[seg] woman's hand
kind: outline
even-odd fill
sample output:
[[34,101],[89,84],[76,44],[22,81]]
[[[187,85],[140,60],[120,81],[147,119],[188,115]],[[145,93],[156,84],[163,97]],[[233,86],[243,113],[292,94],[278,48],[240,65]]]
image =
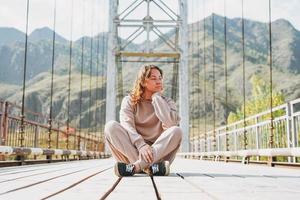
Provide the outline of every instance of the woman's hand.
[[152,163],[153,161],[153,154],[151,146],[150,147],[147,143],[147,145],[143,146],[140,150],[139,152],[143,159],[148,163]]

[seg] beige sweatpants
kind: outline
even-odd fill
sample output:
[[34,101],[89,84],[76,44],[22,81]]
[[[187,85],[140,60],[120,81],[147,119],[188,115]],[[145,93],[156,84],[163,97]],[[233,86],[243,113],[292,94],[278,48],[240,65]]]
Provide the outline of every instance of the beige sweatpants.
[[146,142],[152,147],[153,153],[153,163],[148,163],[140,156],[138,151],[136,147],[132,143],[128,135],[128,133],[121,125],[121,124],[115,121],[110,121],[105,125],[105,129],[104,131],[106,140],[109,145],[112,154],[117,161],[122,162],[135,164],[139,164],[142,170],[148,167],[152,164],[162,161],[168,161],[172,163],[175,157],[177,150],[179,149],[182,138],[182,129],[177,126],[173,126],[164,131],[157,139],[153,144]]

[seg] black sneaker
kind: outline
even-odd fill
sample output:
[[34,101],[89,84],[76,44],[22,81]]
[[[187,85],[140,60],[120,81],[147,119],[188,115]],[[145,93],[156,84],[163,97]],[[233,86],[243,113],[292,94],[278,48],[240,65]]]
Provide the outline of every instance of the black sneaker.
[[132,164],[128,164],[120,162],[117,162],[114,167],[114,171],[115,173],[118,177],[129,176],[133,176],[134,174],[134,165]]
[[152,175],[157,176],[168,176],[170,172],[170,166],[169,161],[162,161],[164,162],[156,163],[155,163],[150,167]]

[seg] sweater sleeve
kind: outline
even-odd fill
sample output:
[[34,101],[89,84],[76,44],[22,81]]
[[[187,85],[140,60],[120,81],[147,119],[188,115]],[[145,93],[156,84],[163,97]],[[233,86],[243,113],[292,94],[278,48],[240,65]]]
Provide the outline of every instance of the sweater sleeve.
[[124,97],[121,104],[120,115],[120,122],[121,124],[126,130],[127,131],[131,141],[136,147],[138,150],[146,144],[143,138],[137,131],[135,127],[134,116],[134,111],[133,107],[131,103],[131,100],[129,96],[125,96],[127,97]]
[[171,99],[160,95],[160,93],[154,93],[152,96],[152,103],[156,114],[159,119],[162,123],[164,129],[166,129],[172,126],[176,126],[179,125],[180,119],[179,115],[178,115],[176,106],[175,102]]

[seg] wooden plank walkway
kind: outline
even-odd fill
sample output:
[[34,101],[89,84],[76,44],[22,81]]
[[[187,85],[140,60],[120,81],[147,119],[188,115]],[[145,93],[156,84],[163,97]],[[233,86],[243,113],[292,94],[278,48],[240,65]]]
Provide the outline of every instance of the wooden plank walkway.
[[[147,200],[158,199],[152,182],[150,177],[142,174],[120,179],[113,174],[114,159],[104,159],[100,160],[88,160],[59,163],[0,168],[0,200],[48,199],[67,200],[67,199],[78,200],[98,200],[108,195],[106,199],[140,199]],[[161,199],[258,199],[299,199],[300,195],[300,169],[282,168],[272,168],[267,166],[251,165],[243,165],[239,163],[229,163],[206,161],[193,160],[177,158],[171,168],[171,174],[167,177],[154,177],[154,181]],[[115,183],[116,188],[112,188]]]

